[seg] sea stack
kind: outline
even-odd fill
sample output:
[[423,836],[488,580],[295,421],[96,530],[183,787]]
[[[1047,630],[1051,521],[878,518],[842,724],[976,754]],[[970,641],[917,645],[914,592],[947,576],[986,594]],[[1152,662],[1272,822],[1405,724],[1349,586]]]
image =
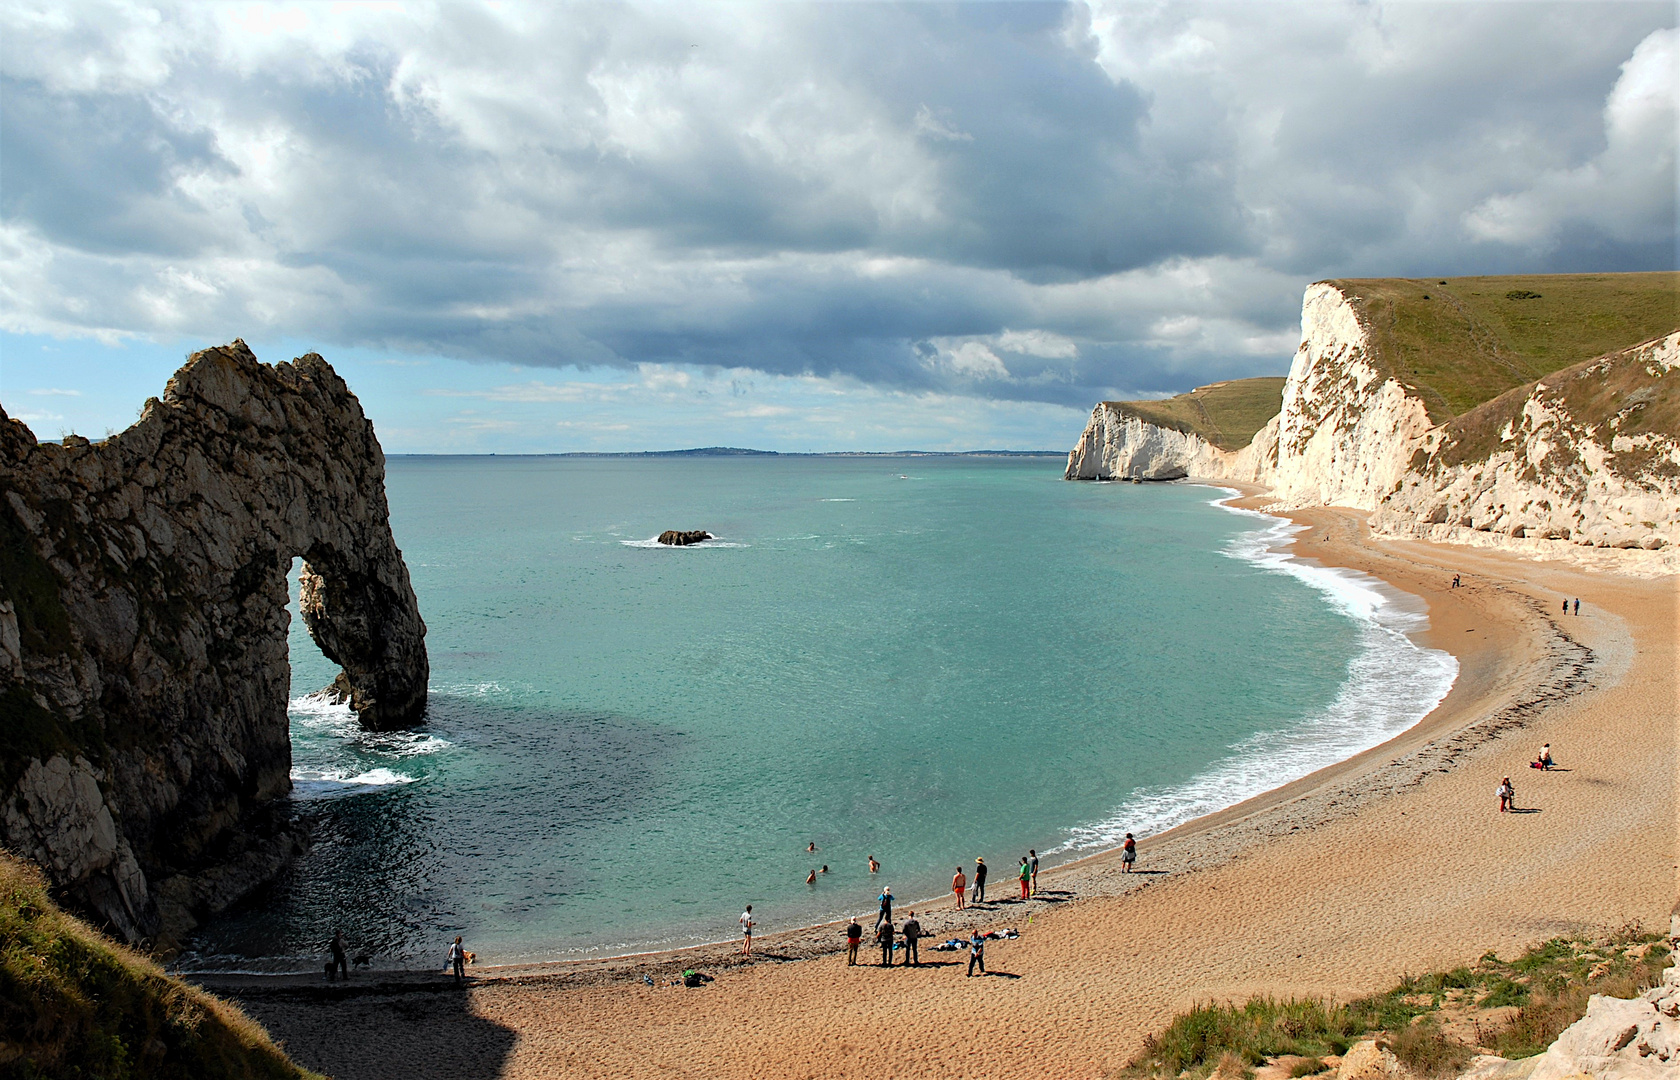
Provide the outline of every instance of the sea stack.
[[687,546],[699,543],[703,541],[713,539],[712,534],[703,530],[691,530],[687,531],[667,530],[659,535],[658,542],[663,545],[680,546]]
[[337,684],[367,729],[413,726],[424,716],[429,668],[418,604],[388,522],[382,449],[354,394],[318,354],[268,366],[239,341],[192,355],[132,427],[97,444],[76,436],[41,444],[24,424],[0,415],[0,722],[8,737],[0,768],[0,834],[8,847],[40,864],[65,900],[127,941],[167,944],[272,878],[304,845],[275,804],[290,788],[287,572],[301,556],[305,624],[325,655],[343,669]]

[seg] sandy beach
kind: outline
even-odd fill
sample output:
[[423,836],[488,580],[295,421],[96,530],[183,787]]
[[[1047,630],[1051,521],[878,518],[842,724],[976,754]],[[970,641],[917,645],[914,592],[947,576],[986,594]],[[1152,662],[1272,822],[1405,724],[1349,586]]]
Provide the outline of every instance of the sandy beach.
[[[342,987],[301,979],[202,979],[240,1002],[303,1064],[344,1080],[425,1075],[464,1077],[1101,1077],[1128,1061],[1146,1036],[1191,1003],[1260,994],[1353,996],[1388,988],[1399,976],[1467,962],[1492,949],[1505,956],[1566,929],[1664,924],[1676,897],[1676,579],[1624,577],[1482,550],[1368,539],[1362,513],[1332,509],[1299,512],[1295,555],[1369,572],[1428,603],[1427,643],[1457,655],[1462,671],[1450,695],[1420,724],[1384,745],[1230,809],[1141,842],[1140,874],[1123,875],[1115,852],[1056,868],[1041,877],[1041,898],[958,914],[944,907],[926,918],[935,942],[973,925],[1018,928],[1021,938],[989,946],[989,977],[964,979],[965,954],[923,950],[923,969],[846,967],[838,925],[812,928],[762,940],[754,963],[735,962],[728,946],[620,960],[479,971],[463,991],[435,975],[361,975]],[[716,975],[702,990],[664,985],[684,966]],[[1509,774],[1520,813],[1497,813],[1494,786]],[[1546,741],[1561,768],[1543,774],[1526,766]],[[1013,893],[1012,867],[1001,865],[993,896]],[[1559,612],[1562,597],[1581,598],[1579,616]]]

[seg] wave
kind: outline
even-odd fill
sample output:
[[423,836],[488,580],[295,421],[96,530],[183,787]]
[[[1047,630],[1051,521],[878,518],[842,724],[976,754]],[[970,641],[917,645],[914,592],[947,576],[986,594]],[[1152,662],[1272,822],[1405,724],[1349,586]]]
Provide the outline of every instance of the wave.
[[858,501],[854,498],[825,498],[818,500],[827,503],[848,503]]
[[302,800],[345,796],[372,792],[396,785],[404,785],[416,782],[418,778],[379,767],[351,775],[345,770],[294,768],[292,772],[293,798]]
[[1449,692],[1460,669],[1456,658],[1444,651],[1418,646],[1409,635],[1427,626],[1427,616],[1419,601],[1360,571],[1314,565],[1279,548],[1305,526],[1227,504],[1240,493],[1227,491],[1211,503],[1230,512],[1264,520],[1265,527],[1237,536],[1223,553],[1271,572],[1287,574],[1316,590],[1357,624],[1360,647],[1334,700],[1320,712],[1286,727],[1258,733],[1229,746],[1227,756],[1185,783],[1171,787],[1146,787],[1133,790],[1111,816],[1097,823],[1072,828],[1055,853],[1115,847],[1128,831],[1140,836],[1158,833],[1236,804],[1383,743],[1422,720]]
[[659,544],[657,537],[640,540],[623,540],[617,541],[623,546],[646,549],[687,550],[730,548],[745,548],[753,545],[742,543],[721,541],[716,538],[692,545],[677,545]]
[[350,744],[360,750],[400,758],[429,755],[451,748],[455,744],[429,732],[408,730],[374,732],[363,729],[348,704],[336,702],[327,692],[323,691],[289,699],[288,714],[294,726],[312,734]]

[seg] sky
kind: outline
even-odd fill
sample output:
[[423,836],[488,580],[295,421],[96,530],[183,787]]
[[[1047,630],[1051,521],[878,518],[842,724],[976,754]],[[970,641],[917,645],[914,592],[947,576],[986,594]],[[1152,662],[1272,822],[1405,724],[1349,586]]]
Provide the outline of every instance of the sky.
[[1301,291],[1321,278],[1675,269],[1680,44],[1674,3],[1293,3],[249,4],[0,3],[0,404],[44,438],[122,430],[192,350],[243,338],[267,362],[320,351],[357,391],[388,453],[629,451],[728,445],[787,451],[1069,449],[1096,401],[1163,396],[1223,378],[1284,374],[1298,340]]

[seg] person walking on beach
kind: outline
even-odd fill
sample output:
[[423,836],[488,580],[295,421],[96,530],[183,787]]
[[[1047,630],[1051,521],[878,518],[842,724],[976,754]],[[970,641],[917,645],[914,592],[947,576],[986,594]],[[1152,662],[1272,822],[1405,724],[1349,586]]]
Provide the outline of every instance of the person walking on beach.
[[854,918],[846,928],[847,942],[847,966],[856,966],[858,952],[861,942],[863,930],[858,920]]
[[750,956],[753,929],[756,924],[752,914],[752,905],[748,904],[738,921],[743,935],[743,941],[741,955]]
[[881,966],[890,968],[892,964],[892,956],[894,941],[894,926],[890,920],[877,925],[876,936],[882,951],[882,957]]
[[1123,872],[1131,873],[1136,860],[1136,843],[1132,833],[1125,833],[1122,858]]
[[956,908],[961,911],[966,905],[967,880],[960,865],[955,871],[952,881],[952,890],[956,897]]
[[977,964],[983,976],[986,973],[984,958],[985,938],[978,929],[974,928],[971,933],[969,944],[970,954],[967,971],[967,977],[972,977]]
[[330,944],[330,952],[333,964],[338,972],[339,977],[347,979],[348,975],[347,956],[347,949],[342,930],[337,930]]
[[1039,869],[1039,859],[1034,848],[1029,850],[1031,866],[1031,891],[1034,896],[1037,892],[1037,880]]
[[977,857],[973,880],[973,903],[985,903],[985,887],[987,871],[983,858]]
[[909,911],[907,919],[900,929],[905,954],[904,966],[919,966],[918,942],[923,931],[913,909]]
[[892,917],[892,908],[893,896],[888,885],[879,897],[879,909],[877,921],[877,928],[884,922],[890,924]]
[[1499,801],[1499,812],[1505,812],[1514,807],[1514,790],[1509,777],[1505,777],[1495,790]]
[[1021,893],[1020,899],[1024,901],[1029,898],[1031,872],[1028,857],[1021,857],[1018,877]]
[[1553,766],[1553,760],[1549,741],[1541,747],[1537,758],[1537,762],[1543,771],[1548,770]]
[[464,948],[462,936],[457,935],[449,949],[449,960],[455,981],[458,985],[463,979],[466,954]]

